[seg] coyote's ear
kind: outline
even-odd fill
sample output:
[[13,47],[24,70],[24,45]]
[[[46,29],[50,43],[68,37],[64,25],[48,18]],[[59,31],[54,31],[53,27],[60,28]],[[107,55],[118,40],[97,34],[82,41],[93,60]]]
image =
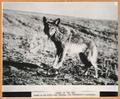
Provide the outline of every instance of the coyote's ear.
[[59,18],[55,20],[54,23],[54,24],[58,26],[60,22],[60,18]]
[[46,23],[47,20],[45,16],[43,18],[43,23]]

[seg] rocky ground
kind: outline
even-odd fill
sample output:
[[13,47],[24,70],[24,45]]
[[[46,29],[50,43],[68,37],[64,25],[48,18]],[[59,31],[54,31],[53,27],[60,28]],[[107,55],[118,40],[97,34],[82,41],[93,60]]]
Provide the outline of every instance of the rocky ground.
[[[20,11],[4,10],[3,13],[3,84],[6,85],[116,85],[118,84],[117,71],[118,66],[117,61],[118,63],[118,56],[117,58],[118,51],[117,47],[118,43],[117,38],[118,40],[118,32],[117,28],[118,24],[116,21],[106,20],[99,20],[87,19],[70,17],[44,14],[25,12]],[[93,67],[90,68],[87,75],[83,74],[84,70],[84,66],[82,66],[80,61],[77,56],[72,57],[66,56],[65,60],[62,67],[58,70],[57,70],[52,67],[54,59],[55,59],[55,52],[56,50],[54,45],[47,37],[44,33],[43,30],[43,24],[42,19],[44,15],[50,19],[54,19],[59,18],[61,19],[61,24],[75,29],[79,35],[84,38],[88,38],[92,39],[94,38],[98,48],[98,62],[97,62],[99,69],[99,78],[95,78],[94,76],[95,72]]]

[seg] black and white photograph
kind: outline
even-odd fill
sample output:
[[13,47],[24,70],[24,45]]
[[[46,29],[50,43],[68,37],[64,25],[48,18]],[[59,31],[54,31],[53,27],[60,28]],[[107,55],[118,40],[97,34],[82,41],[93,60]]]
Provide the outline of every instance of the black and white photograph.
[[117,96],[118,88],[118,6],[117,2],[36,2],[21,2],[17,3],[13,2],[2,2],[2,36],[3,34],[2,42],[3,52],[2,56],[3,62],[3,74],[2,78],[3,88],[3,96],[18,96],[14,93],[6,93],[9,92],[26,92],[27,94],[19,93],[24,95],[24,97],[29,96],[35,97],[44,96],[100,96]]
[[3,13],[2,17],[3,25],[3,80],[3,86],[24,85],[40,85],[38,86],[47,85],[81,85],[92,86],[90,85],[99,86],[106,86],[110,85],[118,86],[118,20],[117,3],[115,2],[69,2],[44,2],[40,3],[30,2],[21,2],[17,3],[11,2],[12,3],[3,2]]

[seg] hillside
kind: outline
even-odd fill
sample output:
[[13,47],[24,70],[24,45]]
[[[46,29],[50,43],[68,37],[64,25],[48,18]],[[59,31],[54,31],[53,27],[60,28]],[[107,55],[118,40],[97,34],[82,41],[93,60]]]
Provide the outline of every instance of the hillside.
[[[3,84],[18,85],[22,85],[26,84],[30,85],[32,84],[43,85],[47,84],[48,85],[54,84],[52,85],[59,84],[61,85],[66,84],[72,84],[91,85],[95,84],[99,85],[103,84],[112,84],[110,85],[118,84],[117,81],[118,81],[117,77],[118,59],[117,54],[118,56],[118,48],[117,50],[118,42],[118,30],[117,28],[118,24],[116,21],[106,20],[98,20],[88,19],[73,17],[66,16],[52,15],[39,13],[29,12],[16,11],[8,10],[4,10],[3,13],[3,68]],[[80,75],[78,74],[83,72],[81,65],[81,64],[77,58],[72,58],[68,55],[65,60],[62,68],[58,75],[55,74],[56,70],[52,67],[55,56],[55,52],[56,50],[54,45],[47,37],[43,31],[43,24],[42,20],[43,16],[45,16],[49,19],[54,20],[52,19],[60,18],[61,20],[61,25],[70,27],[75,29],[79,35],[85,39],[94,39],[97,45],[98,51],[98,55],[99,55],[98,59],[99,75],[100,77],[97,79],[93,77],[94,73],[94,69],[92,67],[89,71],[90,75],[84,76],[86,75]]]

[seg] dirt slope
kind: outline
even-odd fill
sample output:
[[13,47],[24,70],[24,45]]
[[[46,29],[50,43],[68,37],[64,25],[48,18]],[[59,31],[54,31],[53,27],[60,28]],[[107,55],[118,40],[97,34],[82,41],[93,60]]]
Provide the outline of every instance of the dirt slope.
[[[33,84],[41,85],[46,84],[50,85],[53,84],[62,84],[60,85],[67,84],[79,84],[83,85],[104,84],[110,84],[112,85],[117,84],[118,79],[117,78],[117,66],[118,58],[117,56],[118,52],[117,47],[118,43],[117,38],[118,40],[118,32],[117,28],[118,24],[116,21],[104,20],[99,20],[87,19],[79,18],[64,16],[51,15],[45,14],[36,13],[28,12],[4,10],[3,13],[3,58],[4,62],[3,67],[3,84],[11,84],[9,85],[16,84],[21,84],[19,85],[28,84],[30,85]],[[44,15],[50,19],[60,18],[61,20],[61,25],[62,25],[75,29],[80,36],[87,39],[92,39],[94,38],[98,48],[98,56],[99,54],[98,60],[99,74],[99,78],[97,79],[93,77],[94,73],[94,69],[92,66],[88,73],[89,75],[79,75],[85,70],[83,70],[80,62],[78,58],[69,57],[69,54],[66,58],[63,65],[58,74],[55,73],[57,72],[52,66],[55,56],[55,52],[56,50],[54,45],[47,37],[44,33],[43,30],[43,24],[42,19]]]

